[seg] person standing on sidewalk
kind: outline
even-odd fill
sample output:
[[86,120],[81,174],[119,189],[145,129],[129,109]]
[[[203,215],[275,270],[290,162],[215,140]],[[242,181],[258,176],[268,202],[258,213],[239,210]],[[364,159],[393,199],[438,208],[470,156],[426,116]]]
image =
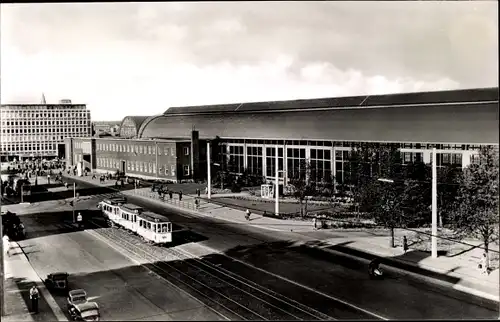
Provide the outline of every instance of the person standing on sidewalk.
[[407,238],[405,235],[403,238],[403,248],[405,254],[408,250],[408,243]]
[[314,229],[317,229],[317,218],[315,217],[314,216],[313,221]]
[[81,213],[78,213],[76,220],[77,220],[78,228],[82,228],[82,221],[83,219]]
[[7,255],[10,257],[10,240],[8,236],[6,235],[4,235],[3,238],[2,243],[3,241],[3,247]]
[[32,312],[37,313],[39,312],[38,308],[39,292],[36,286],[34,284],[30,290],[30,295],[32,310]]

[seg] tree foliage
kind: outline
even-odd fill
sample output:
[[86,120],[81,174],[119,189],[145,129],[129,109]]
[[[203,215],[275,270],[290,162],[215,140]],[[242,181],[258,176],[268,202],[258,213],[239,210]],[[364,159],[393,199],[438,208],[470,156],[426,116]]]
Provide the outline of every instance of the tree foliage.
[[[289,183],[292,187],[292,196],[299,201],[300,207],[300,211],[301,215],[304,215],[304,212],[307,212],[307,201],[306,196],[316,195],[316,183],[311,180],[307,180],[310,178],[311,170],[311,164],[306,161],[301,161],[299,165],[299,169],[294,169],[294,175],[290,179]],[[304,208],[304,200],[306,203]]]
[[498,210],[498,204],[499,192],[498,188],[499,172],[499,166],[498,149],[490,146],[480,147],[479,154],[479,163],[469,165],[463,172],[458,189],[458,196],[453,204],[454,208],[453,212],[449,213],[451,226],[460,233],[480,237],[484,244],[487,253],[488,251],[488,246],[498,234],[499,217]]

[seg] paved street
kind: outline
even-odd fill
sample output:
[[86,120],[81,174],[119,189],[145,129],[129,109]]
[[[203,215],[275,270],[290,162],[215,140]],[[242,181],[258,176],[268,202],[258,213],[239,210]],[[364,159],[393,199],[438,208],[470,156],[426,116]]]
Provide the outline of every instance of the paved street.
[[[62,205],[60,201],[50,201],[39,204],[39,208],[19,205],[15,207],[6,208],[18,212],[27,229],[28,239],[20,242],[37,274],[42,278],[53,271],[66,271],[70,273],[70,289],[83,288],[88,292],[89,297],[99,303],[103,320],[220,320],[224,318],[184,292],[180,291],[164,280],[151,273],[146,269],[85,231],[75,231],[71,224],[71,213],[68,206]],[[54,298],[62,310],[66,311],[65,295],[54,293]]]
[[[268,290],[286,297],[288,303],[294,301],[334,318],[340,319],[373,318],[380,317],[393,319],[420,318],[497,318],[497,304],[489,301],[414,279],[410,276],[394,275],[383,281],[372,281],[367,278],[365,263],[340,256],[327,255],[321,251],[314,251],[296,244],[295,241],[311,241],[306,236],[292,233],[266,231],[250,226],[230,223],[214,219],[177,214],[166,210],[158,204],[135,198],[129,197],[131,201],[158,213],[166,214],[171,220],[192,230],[191,237],[192,242],[175,247],[175,249],[202,257],[202,263],[236,275],[239,279],[243,279],[264,287]],[[152,247],[155,250],[140,250],[163,256],[167,248]],[[122,243],[141,244],[132,240],[133,236],[126,234]],[[91,186],[86,183],[78,182],[79,188],[86,189]]]

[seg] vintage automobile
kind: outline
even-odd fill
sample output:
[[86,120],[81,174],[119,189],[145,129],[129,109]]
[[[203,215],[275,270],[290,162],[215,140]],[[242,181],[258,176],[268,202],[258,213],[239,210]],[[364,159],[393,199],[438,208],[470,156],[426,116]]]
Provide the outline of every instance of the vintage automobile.
[[2,212],[1,217],[2,222],[3,234],[8,236],[12,240],[21,240],[26,238],[26,232],[24,226],[21,221],[18,215],[9,211],[5,212]]
[[86,303],[76,304],[70,309],[69,313],[72,319],[76,321],[99,321],[100,316],[99,312],[99,308],[96,302],[87,302]]
[[54,273],[48,274],[47,278],[44,281],[47,287],[48,288],[54,290],[62,290],[66,292],[68,291],[68,278],[69,274],[65,272],[56,272]]
[[87,298],[87,293],[82,289],[77,289],[69,292],[67,300],[68,304],[68,312],[73,320],[92,321],[99,321],[100,314],[98,305],[94,302],[89,302]]

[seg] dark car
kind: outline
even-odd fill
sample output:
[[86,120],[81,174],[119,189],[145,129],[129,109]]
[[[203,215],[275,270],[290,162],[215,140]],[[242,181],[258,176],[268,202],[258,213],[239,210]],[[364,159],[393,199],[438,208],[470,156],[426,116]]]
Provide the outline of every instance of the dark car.
[[68,284],[68,278],[69,274],[65,272],[57,272],[55,273],[48,274],[48,275],[44,282],[45,282],[47,288],[54,290],[62,290],[66,292],[67,292],[69,287]]

